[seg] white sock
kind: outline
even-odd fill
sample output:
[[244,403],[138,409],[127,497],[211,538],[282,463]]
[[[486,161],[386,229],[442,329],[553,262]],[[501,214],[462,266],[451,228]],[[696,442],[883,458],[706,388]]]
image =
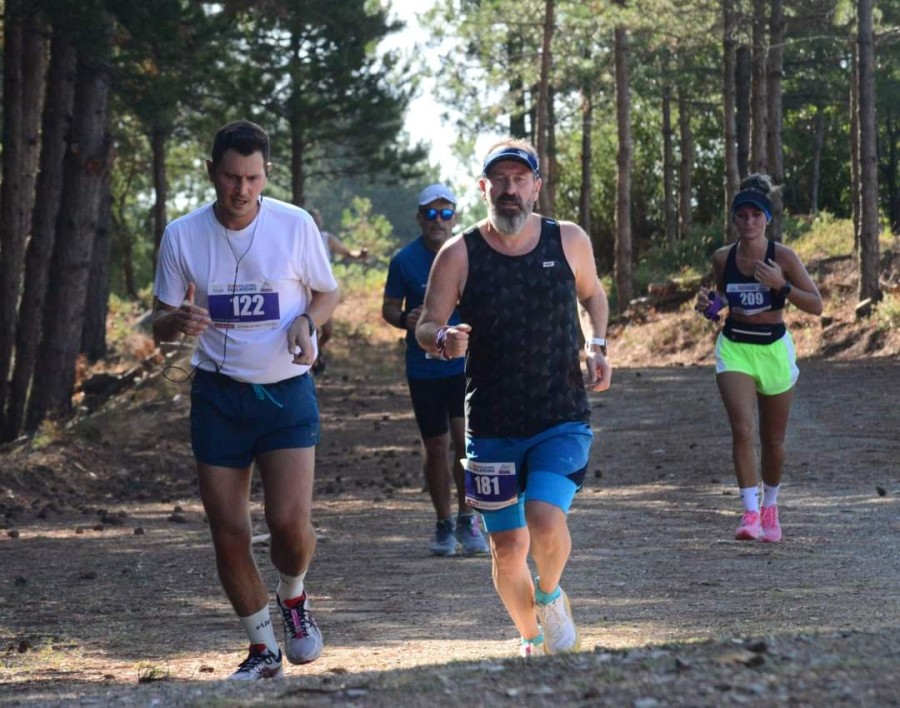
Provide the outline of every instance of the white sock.
[[759,512],[759,491],[757,486],[747,488],[740,488],[740,494],[743,504],[745,512]]
[[251,644],[264,644],[271,651],[277,655],[280,650],[275,635],[268,604],[259,611],[249,616],[239,618],[241,623],[245,630]]
[[775,506],[777,503],[777,498],[780,487],[780,485],[771,486],[763,482],[763,507]]
[[303,594],[306,571],[297,576],[290,576],[279,572],[279,581],[277,585],[276,592],[278,597],[282,602],[296,598]]

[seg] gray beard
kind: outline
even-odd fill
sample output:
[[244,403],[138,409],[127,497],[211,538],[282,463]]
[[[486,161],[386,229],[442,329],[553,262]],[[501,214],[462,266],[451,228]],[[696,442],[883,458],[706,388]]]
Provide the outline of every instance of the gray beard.
[[499,232],[505,235],[514,235],[519,233],[524,227],[529,219],[530,213],[523,209],[518,210],[514,215],[507,215],[499,212],[496,206],[492,205],[490,211],[490,221],[493,227]]

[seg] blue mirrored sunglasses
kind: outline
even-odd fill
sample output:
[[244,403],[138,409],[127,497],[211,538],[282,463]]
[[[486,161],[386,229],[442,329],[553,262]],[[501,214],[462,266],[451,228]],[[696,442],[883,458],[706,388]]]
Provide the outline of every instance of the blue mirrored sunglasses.
[[439,209],[433,208],[428,208],[426,209],[419,209],[421,215],[428,221],[435,221],[440,215],[440,219],[444,221],[448,221],[452,219],[455,214],[455,210],[450,208]]

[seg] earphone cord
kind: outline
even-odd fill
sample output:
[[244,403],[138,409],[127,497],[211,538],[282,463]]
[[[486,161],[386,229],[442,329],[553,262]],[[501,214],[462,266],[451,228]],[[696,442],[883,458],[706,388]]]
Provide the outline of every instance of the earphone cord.
[[[179,382],[193,380],[195,374],[201,364],[209,362],[213,365],[216,373],[221,373],[226,360],[229,337],[229,329],[225,326],[224,331],[223,351],[221,362],[217,363],[211,359],[202,359],[188,371],[178,365],[169,365],[163,368],[162,374],[168,381]],[[236,262],[231,292],[232,298],[235,296],[240,264],[252,247],[255,240],[256,232],[261,214],[261,204],[262,200],[260,197],[260,210],[256,218],[250,242],[243,254],[239,258],[230,240],[227,228],[222,225],[225,232],[226,241]],[[179,371],[184,376],[177,379],[168,375],[168,371]],[[182,336],[178,343],[179,348],[183,343],[187,334],[182,332]]]

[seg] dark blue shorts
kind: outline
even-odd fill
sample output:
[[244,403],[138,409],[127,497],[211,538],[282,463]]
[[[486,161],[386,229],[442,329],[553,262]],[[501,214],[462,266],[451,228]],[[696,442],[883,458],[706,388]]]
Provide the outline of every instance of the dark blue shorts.
[[256,385],[237,381],[226,376],[198,369],[195,373],[191,393],[191,438],[194,455],[198,463],[233,468],[247,468],[258,454],[274,450],[313,447],[318,443],[320,433],[319,416],[314,379],[308,373],[272,384]]
[[450,418],[464,418],[465,390],[465,374],[459,374],[453,376],[430,379],[407,379],[416,421],[423,439],[440,436],[448,432]]

